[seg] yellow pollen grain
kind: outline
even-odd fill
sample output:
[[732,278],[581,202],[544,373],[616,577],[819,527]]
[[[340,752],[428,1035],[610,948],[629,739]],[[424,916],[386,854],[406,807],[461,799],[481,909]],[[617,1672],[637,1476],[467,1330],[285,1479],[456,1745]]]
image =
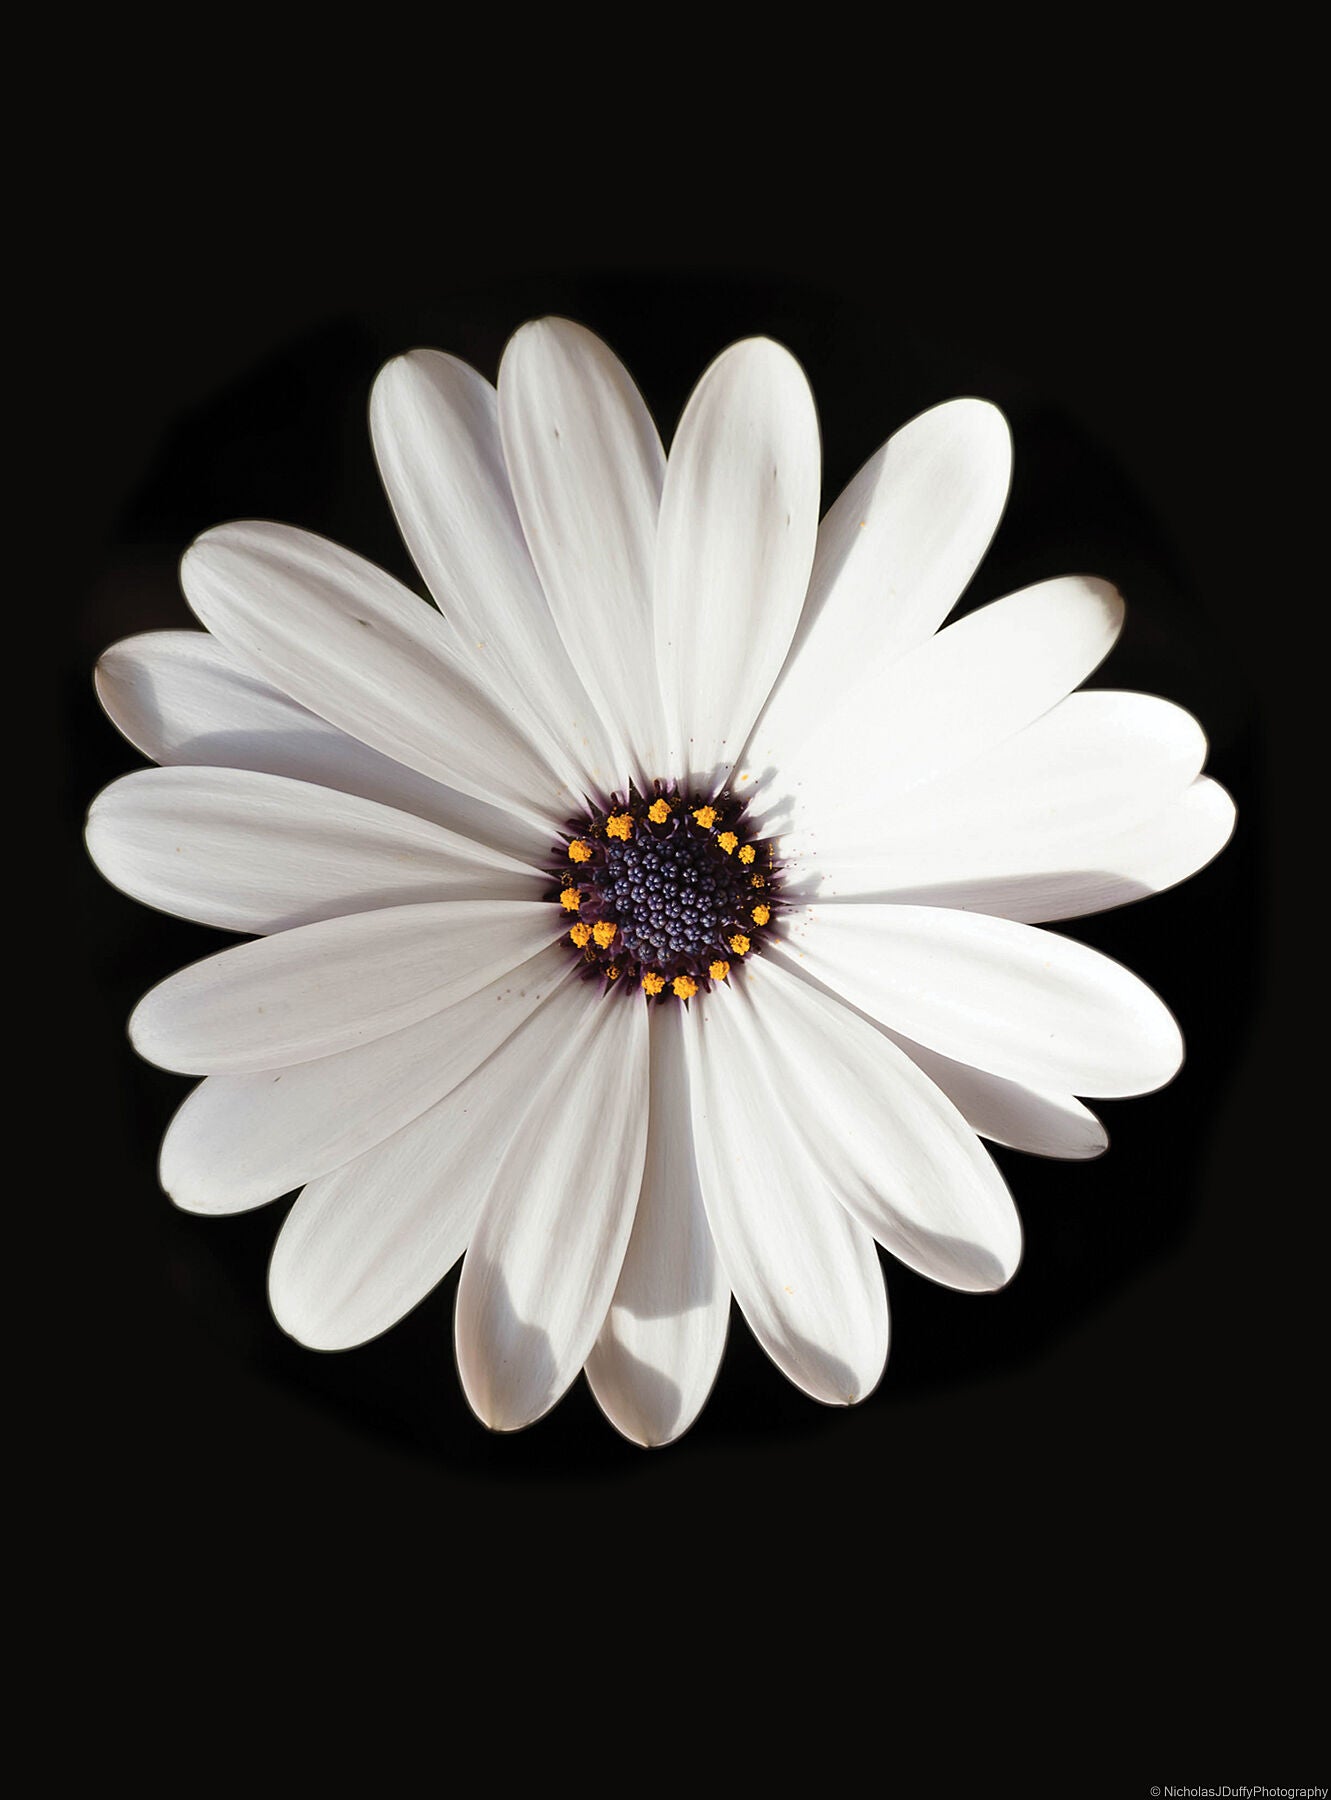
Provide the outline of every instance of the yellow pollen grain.
[[729,939],[730,948],[735,955],[740,956],[747,954],[750,948],[750,939],[742,933],[737,933]]
[[743,845],[738,852],[740,862],[746,865],[754,863],[756,853],[755,848],[751,845]]
[[599,948],[608,948],[614,939],[617,927],[612,921],[599,921],[593,928],[592,935]]
[[727,831],[719,835],[716,841],[726,854],[732,854],[738,843],[738,837],[732,832]]
[[616,965],[611,965],[604,971],[605,977],[608,981],[617,980],[620,974],[620,968]]
[[641,984],[643,991],[650,996],[659,995],[663,989],[665,984],[664,977],[657,973],[651,972],[646,972],[642,975]]
[[717,981],[724,980],[729,973],[730,965],[728,961],[722,960],[716,960],[709,965],[709,975],[712,980]]
[[667,801],[659,797],[648,810],[648,817],[654,824],[662,824],[668,819],[670,812],[670,807]]
[[631,815],[627,813],[620,813],[609,817],[606,824],[606,832],[609,837],[627,841],[632,831],[633,821]]
[[591,928],[583,922],[579,922],[570,928],[569,936],[574,944],[580,948],[585,947],[591,938]]
[[757,925],[763,926],[768,923],[771,915],[769,907],[765,904],[759,904],[752,909],[752,918]]
[[766,885],[764,876],[760,873],[755,873],[751,878],[751,885],[755,888],[761,888]]
[[580,889],[570,887],[561,891],[560,900],[563,907],[570,911],[577,911],[581,902]]
[[707,804],[694,810],[692,815],[696,822],[704,829],[710,830],[715,823],[719,815],[716,809]]
[[581,840],[575,839],[568,846],[569,858],[576,863],[583,863],[591,859],[593,853],[591,847]]
[[697,984],[691,977],[684,975],[675,978],[672,985],[675,996],[681,999],[689,999],[697,994]]

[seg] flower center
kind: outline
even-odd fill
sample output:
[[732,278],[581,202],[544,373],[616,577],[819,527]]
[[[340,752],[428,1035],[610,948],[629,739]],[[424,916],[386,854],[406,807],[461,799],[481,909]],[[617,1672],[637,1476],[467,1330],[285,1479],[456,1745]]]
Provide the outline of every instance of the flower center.
[[686,999],[728,977],[749,956],[759,953],[777,907],[779,882],[770,843],[751,838],[744,830],[744,804],[726,796],[694,797],[660,783],[650,799],[632,791],[624,804],[575,822],[554,874],[562,907],[575,916],[567,937],[591,976],[658,998]]

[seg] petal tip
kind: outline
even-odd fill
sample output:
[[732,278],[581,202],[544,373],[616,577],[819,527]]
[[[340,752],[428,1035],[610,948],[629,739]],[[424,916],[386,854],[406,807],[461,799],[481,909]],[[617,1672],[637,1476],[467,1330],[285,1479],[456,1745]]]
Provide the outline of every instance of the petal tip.
[[1011,425],[1005,413],[995,402],[983,396],[965,394],[941,403],[930,411],[935,414],[946,415],[955,420],[964,417],[967,423],[991,437],[995,443],[1011,447],[1013,439]]
[[1116,637],[1124,621],[1126,608],[1124,599],[1120,591],[1112,582],[1100,577],[1083,577],[1085,584],[1098,599],[1103,609],[1107,628]]

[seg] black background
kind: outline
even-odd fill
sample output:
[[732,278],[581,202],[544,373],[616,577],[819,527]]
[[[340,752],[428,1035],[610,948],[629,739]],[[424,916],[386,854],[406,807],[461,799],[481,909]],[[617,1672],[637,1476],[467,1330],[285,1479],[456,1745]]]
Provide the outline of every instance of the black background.
[[[173,169],[189,121],[126,113],[81,169],[43,243],[52,277],[33,464],[64,503],[48,534],[42,610],[57,632],[54,768],[59,772],[56,923],[75,943],[55,1231],[75,1278],[42,1329],[43,1467],[61,1466],[60,1542],[86,1608],[152,1618],[167,1653],[258,1646],[325,1618],[357,1662],[401,1627],[519,1687],[568,1661],[579,1680],[681,1633],[669,1673],[637,1702],[648,1741],[661,1738],[660,1708],[731,1709],[754,1675],[768,1683],[754,1715],[822,1714],[832,1735],[861,1703],[884,1723],[932,1704],[950,1723],[923,1761],[885,1733],[876,1766],[912,1794],[975,1759],[1031,1792],[1139,1792],[1155,1781],[1312,1781],[1312,1684],[1297,1632],[1309,1601],[1321,1198],[1276,1158],[1287,1107],[1271,985],[1275,777],[1288,712],[1275,687],[1299,578],[1281,526],[1296,527],[1303,455],[1287,431],[1306,372],[1295,256],[1225,120],[1063,167],[1051,147],[971,158],[966,183],[934,152],[887,140],[869,177],[859,148],[800,171],[799,155],[684,171],[665,155],[627,173],[593,152],[564,178],[528,158],[517,173],[442,155],[406,193],[342,137]],[[155,1185],[155,1147],[188,1084],[136,1061],[123,1038],[127,1011],[153,981],[225,940],[138,907],[102,884],[77,847],[86,802],[139,759],[96,710],[89,673],[100,648],[131,631],[190,624],[174,568],[192,534],[229,517],[270,516],[326,533],[412,581],[369,455],[365,400],[380,362],[415,343],[453,350],[492,377],[507,334],[546,310],[578,318],[606,336],[634,373],[667,441],[693,380],[727,341],[762,331],[787,343],[808,370],[823,425],[826,501],[896,426],[935,400],[970,391],[998,401],[1014,426],[1017,471],[1006,518],[964,605],[1078,569],[1113,578],[1129,601],[1126,633],[1095,684],[1158,691],[1198,713],[1241,814],[1237,838],[1214,867],[1166,896],[1060,928],[1128,963],[1169,1001],[1189,1043],[1185,1070],[1162,1094],[1103,1106],[1112,1148],[1097,1163],[1065,1165],[999,1151],[1027,1230],[1024,1265],[1000,1296],[960,1297],[890,1266],[893,1349],[880,1390],[849,1412],[818,1408],[767,1366],[737,1315],[714,1397],[680,1445],[647,1455],[618,1439],[581,1385],[528,1433],[492,1438],[469,1415],[451,1363],[452,1278],[395,1331],[360,1351],[321,1357],[285,1339],[265,1308],[265,1263],[286,1203],[223,1221],[177,1213]],[[1054,1750],[1079,1745],[1073,1786]]]

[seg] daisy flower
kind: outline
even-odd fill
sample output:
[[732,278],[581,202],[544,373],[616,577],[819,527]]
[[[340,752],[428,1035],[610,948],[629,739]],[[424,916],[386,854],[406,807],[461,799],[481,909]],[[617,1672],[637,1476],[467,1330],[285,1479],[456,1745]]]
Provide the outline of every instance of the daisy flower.
[[507,345],[496,388],[456,357],[420,350],[391,361],[374,384],[369,417],[383,483],[432,605],[343,547],[280,523],[230,523],[204,533],[184,555],[180,580],[204,632],[156,632],[115,645],[98,665],[98,694],[117,727],[159,766],[115,781],[91,807],[87,844],[104,875],[147,905],[253,938],[163,980],[132,1014],[131,1041],[150,1062],[201,1078],[166,1131],[160,1179],[181,1208],[236,1213],[302,1188],[276,1239],[270,1305],[286,1332],[320,1350],[363,1344],[406,1314],[463,1258],[455,1315],[456,1366],[473,1411],[500,1431],[536,1421],[583,1371],[610,1422],[642,1445],[677,1439],[703,1407],[723,1355],[732,1296],[770,1359],[817,1401],[853,1403],[876,1387],[888,1352],[888,1306],[876,1244],[932,1279],[971,1292],[1006,1284],[1022,1252],[1018,1213],[982,1139],[1053,1157],[1093,1157],[1107,1139],[1081,1098],[1141,1094],[1169,1081],[1183,1057],[1179,1030],[1162,1001],[1118,963],[1042,926],[1162,890],[1201,867],[1227,840],[1234,809],[1202,767],[1207,746],[1197,722],[1162,698],[1078,687],[1112,648],[1124,611],[1111,585],[1082,575],[1042,582],[945,624],[995,531],[1010,483],[1010,433],[995,407],[971,398],[936,406],[890,437],[820,521],[820,438],[809,384],[789,352],[765,339],[734,344],[701,377],[666,455],[642,397],[611,350],[579,325],[552,318],[525,325]]

